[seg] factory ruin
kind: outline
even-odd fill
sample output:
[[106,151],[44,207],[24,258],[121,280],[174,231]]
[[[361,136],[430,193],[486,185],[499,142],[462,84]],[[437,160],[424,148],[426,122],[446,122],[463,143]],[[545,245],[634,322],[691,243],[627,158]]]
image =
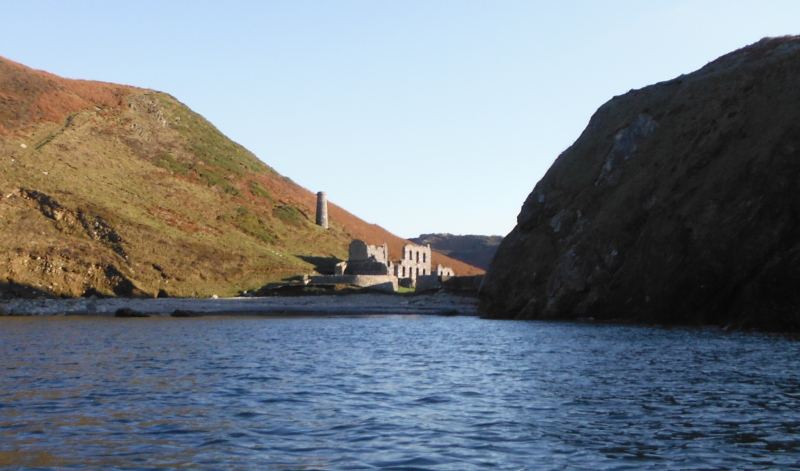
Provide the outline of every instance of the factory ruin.
[[[382,289],[389,291],[397,291],[399,286],[414,288],[418,291],[439,288],[443,280],[455,275],[452,269],[438,265],[432,270],[430,245],[422,246],[408,244],[403,247],[402,258],[395,263],[389,259],[387,244],[372,246],[361,240],[357,239],[350,243],[348,260],[340,262],[336,265],[334,275],[307,276],[303,279],[310,284],[345,284]],[[327,196],[325,192],[318,192],[317,197],[317,224],[326,229],[328,228]]]
[[432,269],[431,264],[431,246],[404,245],[402,258],[395,263],[388,258],[388,245],[372,246],[361,240],[357,239],[350,243],[348,260],[340,262],[336,265],[334,275],[307,276],[306,281],[310,284],[347,284],[364,287],[371,287],[388,291],[397,291],[399,287],[414,288],[419,291],[439,288],[444,279],[454,276],[453,269],[439,265]]

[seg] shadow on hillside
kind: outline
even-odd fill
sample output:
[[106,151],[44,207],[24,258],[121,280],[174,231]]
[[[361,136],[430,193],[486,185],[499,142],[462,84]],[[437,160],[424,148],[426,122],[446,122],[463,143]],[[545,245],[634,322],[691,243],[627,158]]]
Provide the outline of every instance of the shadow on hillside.
[[321,257],[317,256],[295,255],[299,258],[308,263],[312,264],[317,272],[321,274],[328,274],[333,275],[335,271],[335,265],[343,260],[336,257]]
[[6,283],[0,283],[0,300],[19,299],[55,298],[59,297],[50,292],[28,285],[15,283],[11,281]]

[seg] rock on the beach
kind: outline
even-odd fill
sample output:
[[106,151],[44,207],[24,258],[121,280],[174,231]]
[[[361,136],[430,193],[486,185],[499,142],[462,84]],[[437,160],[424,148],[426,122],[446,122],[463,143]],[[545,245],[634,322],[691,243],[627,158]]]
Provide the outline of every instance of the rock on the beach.
[[145,313],[134,310],[130,308],[120,308],[115,311],[115,317],[124,318],[143,318],[150,317],[150,314]]
[[188,310],[180,309],[176,309],[169,315],[172,317],[183,318],[198,317],[202,317],[203,314],[198,312]]
[[611,99],[595,113],[582,135],[557,160],[527,198],[519,214],[516,226],[502,243],[482,285],[480,312],[484,317],[528,319],[574,319],[587,317],[661,323],[714,324],[786,330],[800,327],[800,198],[796,195],[800,184],[800,36],[765,39],[715,60],[698,71]]

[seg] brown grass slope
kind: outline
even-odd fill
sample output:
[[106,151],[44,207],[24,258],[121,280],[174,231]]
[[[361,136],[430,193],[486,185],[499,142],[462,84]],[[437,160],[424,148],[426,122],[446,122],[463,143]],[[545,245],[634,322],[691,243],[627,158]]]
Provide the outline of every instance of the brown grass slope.
[[422,234],[418,237],[408,239],[413,243],[421,245],[430,244],[433,251],[440,253],[468,264],[483,269],[487,269],[491,262],[503,237],[499,236],[469,235],[456,235],[444,233],[442,234]]
[[[395,257],[406,241],[377,226],[368,224],[335,205],[330,208],[331,228],[326,231],[313,224],[315,195],[278,174],[242,147],[226,138],[210,123],[167,94],[139,88],[96,82],[65,79],[0,58],[0,284],[5,297],[30,293],[75,296],[89,293],[150,296],[158,293],[182,296],[230,295],[330,264],[331,260],[346,258],[348,245],[353,238],[361,238],[372,244],[388,243]],[[433,261],[455,268],[458,274],[474,274],[480,270],[440,256]]]

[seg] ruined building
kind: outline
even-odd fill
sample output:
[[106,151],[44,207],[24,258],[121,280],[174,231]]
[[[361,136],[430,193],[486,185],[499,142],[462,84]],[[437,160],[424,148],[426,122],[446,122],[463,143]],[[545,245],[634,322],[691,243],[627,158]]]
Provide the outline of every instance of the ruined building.
[[356,239],[350,244],[348,260],[336,264],[334,275],[313,276],[309,278],[311,283],[320,284],[348,284],[375,287],[392,291],[396,291],[399,285],[410,287],[418,286],[418,281],[424,281],[423,285],[429,288],[440,282],[442,277],[453,276],[453,270],[439,265],[432,272],[431,265],[431,246],[418,246],[410,244],[403,247],[402,258],[395,264],[389,258],[387,245],[371,246],[360,240]]
[[[453,269],[438,265],[435,270],[431,270],[431,246],[404,245],[401,259],[395,264],[389,259],[388,248],[386,244],[379,246],[372,246],[361,240],[357,239],[350,244],[348,260],[336,264],[334,275],[308,276],[304,278],[311,284],[349,284],[366,287],[374,287],[391,291],[397,291],[399,285],[407,287],[423,286],[427,289],[437,287],[443,278],[454,276]],[[317,192],[317,203],[316,224],[326,229],[328,228],[327,196],[325,192]]]
[[417,246],[408,244],[403,247],[402,259],[398,261],[397,265],[395,266],[394,273],[398,278],[405,278],[416,279],[418,276],[431,275],[431,250],[430,245],[424,246]]
[[388,257],[388,248],[386,244],[378,247],[367,245],[364,241],[356,239],[349,245],[349,255],[348,260],[337,264],[335,270],[335,275],[393,275],[392,268],[392,263]]
[[431,270],[431,250],[430,245],[424,246],[418,246],[410,244],[404,245],[402,257],[395,265],[388,257],[388,248],[386,244],[379,246],[369,246],[364,241],[356,239],[350,244],[348,261],[337,264],[336,269],[336,275],[356,274],[373,275],[392,275],[400,279],[409,279],[414,280],[418,277],[431,275],[444,276],[453,276],[453,270],[438,265],[435,270]]
[[328,218],[327,197],[326,192],[317,192],[317,203],[316,220],[316,224],[328,230]]

